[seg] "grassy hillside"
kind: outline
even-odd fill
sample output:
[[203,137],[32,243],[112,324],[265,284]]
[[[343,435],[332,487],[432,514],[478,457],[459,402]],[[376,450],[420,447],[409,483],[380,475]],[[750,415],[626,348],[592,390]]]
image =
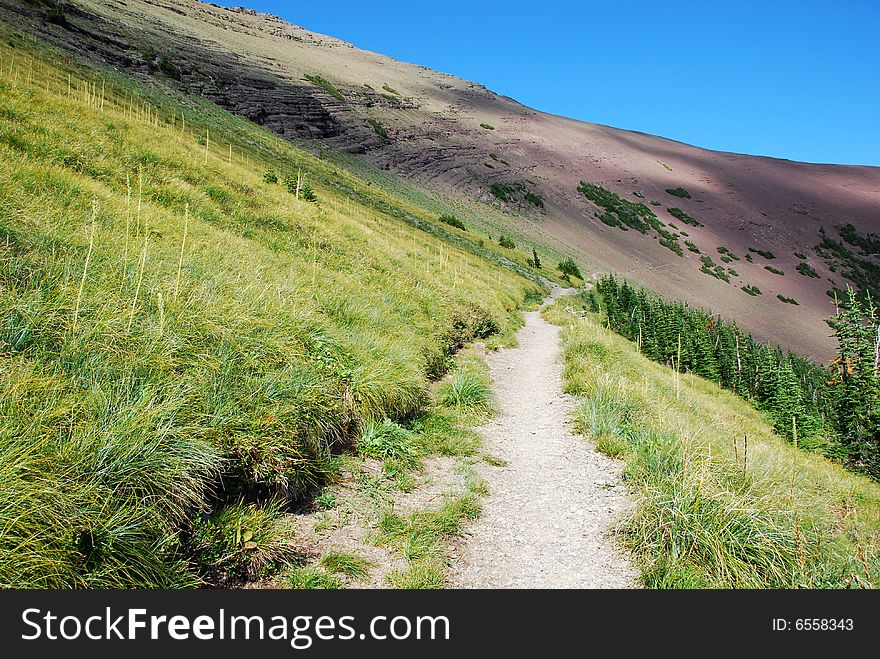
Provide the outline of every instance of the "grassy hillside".
[[[195,534],[199,542],[228,542],[230,532],[243,550],[261,552],[265,537],[246,531],[244,521],[269,520],[281,502],[302,496],[333,471],[332,452],[342,450],[366,423],[413,416],[426,405],[428,380],[444,372],[452,353],[467,340],[506,329],[528,294],[539,291],[523,262],[437,223],[434,217],[205,102],[141,88],[119,77],[102,77],[5,35],[0,52],[0,485],[0,584],[32,587],[164,587],[197,584],[199,572],[192,563],[192,520],[215,525],[219,532]],[[317,203],[294,198],[284,180],[301,172],[316,194]],[[280,181],[265,181],[270,167]]]
[[598,449],[625,462],[625,477],[636,493],[637,508],[621,527],[621,539],[631,550],[641,570],[643,583],[649,587],[875,587],[880,579],[880,486],[820,456],[800,450],[772,432],[772,423],[741,398],[700,377],[677,373],[642,356],[631,342],[605,328],[597,315],[564,310],[566,306],[587,309],[581,298],[567,298],[545,312],[550,320],[563,326],[566,391],[579,397],[576,420],[577,429],[594,441]]

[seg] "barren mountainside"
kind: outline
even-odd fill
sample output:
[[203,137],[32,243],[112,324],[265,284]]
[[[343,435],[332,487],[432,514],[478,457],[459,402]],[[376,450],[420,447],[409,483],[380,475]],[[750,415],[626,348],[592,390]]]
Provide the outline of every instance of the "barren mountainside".
[[[523,244],[536,243],[554,256],[573,255],[589,273],[616,271],[659,292],[734,318],[759,337],[816,358],[829,358],[832,342],[823,319],[834,311],[828,292],[852,284],[875,291],[880,285],[879,234],[880,230],[880,168],[809,164],[705,150],[657,137],[568,119],[534,111],[477,84],[359,49],[336,39],[311,32],[270,15],[187,0],[78,0],[56,4],[43,0],[0,0],[0,19],[76,55],[197,94],[322,154],[346,154],[342,160],[370,170],[430,199],[449,199],[466,223],[495,237],[503,230],[519,237]],[[571,84],[590,84],[573,76]]]

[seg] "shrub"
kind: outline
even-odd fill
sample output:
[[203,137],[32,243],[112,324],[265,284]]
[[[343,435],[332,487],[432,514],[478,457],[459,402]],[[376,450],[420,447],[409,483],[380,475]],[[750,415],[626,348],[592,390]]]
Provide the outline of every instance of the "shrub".
[[263,176],[264,182],[270,184],[276,184],[278,181],[278,177],[274,169],[270,167],[266,171]]
[[802,262],[797,265],[796,270],[801,274],[808,277],[813,278],[819,278],[819,273],[806,262]]
[[663,237],[659,240],[659,244],[675,253],[679,256],[683,256],[683,251],[676,239],[669,237]]
[[621,197],[612,191],[591,183],[581,181],[577,189],[588,199],[601,208],[605,209],[605,213],[600,217],[602,222],[610,226],[617,226],[623,229],[625,225],[644,234],[652,227],[657,228],[661,226],[654,212],[642,203],[635,203]]
[[752,285],[746,285],[741,287],[743,291],[752,296],[762,295],[762,291],[756,286]]
[[705,226],[697,220],[688,215],[685,211],[675,207],[670,207],[672,208],[667,208],[667,212],[668,212],[674,217],[691,226],[696,227],[700,227]]
[[541,262],[537,252],[535,248],[533,246],[532,255],[533,253],[532,264],[536,269],[541,269]]
[[509,236],[501,235],[498,242],[501,247],[508,249],[515,249],[516,245],[514,241]]
[[490,191],[495,197],[504,202],[509,202],[514,191],[513,187],[507,184],[499,183],[494,183],[490,185]]
[[373,118],[369,118],[368,122],[371,126],[376,134],[385,139],[389,138],[388,132],[385,126],[378,120]]
[[524,195],[525,200],[535,206],[543,209],[545,205],[542,197],[530,191],[526,191]]
[[481,122],[480,127],[487,130],[495,130],[494,126],[491,125],[487,123],[482,123]]
[[320,75],[314,74],[307,74],[303,77],[313,84],[322,88],[333,97],[340,101],[344,101],[344,98],[340,91],[331,83]]
[[726,282],[726,283],[730,283],[729,277],[722,266],[715,264],[712,258],[707,255],[703,255],[700,259],[702,263],[701,272]]
[[685,241],[685,244],[689,251],[693,253],[700,254],[701,252],[697,245],[691,241]]
[[303,200],[314,203],[317,202],[317,197],[310,183],[304,180],[302,184],[300,192],[300,196]]
[[795,305],[799,305],[799,303],[796,299],[788,297],[782,294],[777,294],[777,298],[784,303],[789,304]]
[[740,260],[738,256],[731,251],[727,247],[723,246],[718,246],[717,249],[718,253],[724,256],[726,256],[731,260]]
[[784,271],[773,266],[767,265],[764,269],[776,275],[783,276],[785,275]]
[[571,257],[567,257],[558,264],[559,271],[570,276],[573,276],[583,280],[581,272],[576,262]]
[[439,216],[440,221],[450,226],[466,231],[466,227],[463,222],[454,215],[449,213],[445,213]]
[[400,96],[400,92],[386,83],[384,83],[382,88],[387,92],[395,96]]
[[756,253],[768,260],[772,260],[775,259],[775,255],[770,251],[760,249],[752,247],[749,247],[749,252]]
[[671,195],[681,198],[687,198],[687,199],[691,198],[691,194],[685,189],[681,187],[677,187],[679,188],[674,188],[666,189],[666,192]]

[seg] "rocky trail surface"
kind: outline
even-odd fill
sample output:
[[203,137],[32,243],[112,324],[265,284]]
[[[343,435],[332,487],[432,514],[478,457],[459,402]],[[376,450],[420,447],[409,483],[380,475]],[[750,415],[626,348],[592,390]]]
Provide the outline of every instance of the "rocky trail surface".
[[[612,535],[613,526],[632,504],[621,478],[621,465],[597,452],[583,437],[575,436],[569,426],[573,400],[562,392],[562,370],[559,328],[546,322],[537,311],[525,313],[525,325],[519,333],[519,347],[488,355],[500,415],[480,429],[486,452],[507,462],[506,467],[482,470],[491,494],[485,498],[483,515],[471,525],[455,550],[449,576],[450,588],[633,588],[637,574],[628,557],[616,544]],[[553,298],[567,291],[556,288]]]

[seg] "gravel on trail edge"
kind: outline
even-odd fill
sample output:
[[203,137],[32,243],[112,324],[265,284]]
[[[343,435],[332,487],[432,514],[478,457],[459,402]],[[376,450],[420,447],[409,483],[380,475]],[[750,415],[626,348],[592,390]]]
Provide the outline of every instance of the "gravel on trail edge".
[[[483,514],[466,528],[464,535],[454,546],[448,577],[451,588],[636,588],[637,571],[613,536],[613,527],[634,505],[621,478],[622,464],[599,453],[585,438],[574,435],[569,427],[574,400],[562,392],[562,371],[559,327],[547,323],[538,312],[528,312],[518,336],[519,346],[486,356],[493,380],[499,415],[478,430],[483,438],[485,452],[507,462],[507,467],[480,466],[480,471],[488,484],[490,494],[483,499]],[[569,291],[555,287],[551,300]]]

